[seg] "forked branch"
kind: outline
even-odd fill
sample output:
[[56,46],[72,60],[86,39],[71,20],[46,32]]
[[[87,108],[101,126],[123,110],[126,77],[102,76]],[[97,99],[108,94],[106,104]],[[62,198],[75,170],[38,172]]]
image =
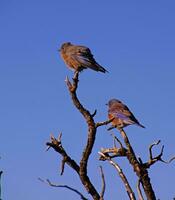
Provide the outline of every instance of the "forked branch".
[[51,141],[46,143],[47,147],[48,145],[48,150],[51,146],[57,153],[58,151],[59,155],[60,153],[64,161],[64,165],[63,163],[62,161],[61,170],[61,175],[62,175],[64,171],[64,167],[65,163],[68,165],[78,173],[79,173],[79,168],[80,170],[78,163],[77,165],[76,161],[71,158],[67,153],[62,145],[61,138],[62,134],[60,133],[58,137],[58,139],[57,139],[51,135],[50,139]]
[[[101,148],[101,152],[108,157],[112,158],[119,157],[123,157],[127,155],[127,149],[124,147],[123,146],[121,141],[113,134],[110,135],[112,135],[114,139],[114,143],[112,148]],[[102,156],[100,156],[99,160],[104,160],[104,157]],[[119,143],[120,147],[117,147],[116,142],[117,141]]]
[[155,146],[159,145],[161,141],[159,140],[156,142],[155,142],[149,146],[149,158],[148,162],[147,162],[143,164],[145,166],[143,167],[150,168],[150,166],[154,164],[159,161],[164,163],[168,164],[174,160],[175,160],[175,157],[172,157],[170,160],[166,161],[162,159],[164,148],[164,144],[161,148],[161,149],[160,153],[156,156],[154,158],[152,150],[154,146]]

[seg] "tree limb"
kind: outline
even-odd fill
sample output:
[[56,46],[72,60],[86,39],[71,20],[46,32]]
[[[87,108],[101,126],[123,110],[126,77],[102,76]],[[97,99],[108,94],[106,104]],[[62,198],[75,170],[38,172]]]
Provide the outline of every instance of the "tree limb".
[[94,114],[91,115],[89,111],[83,107],[83,106],[80,102],[77,96],[76,91],[78,87],[79,77],[79,72],[75,71],[77,72],[74,73],[73,82],[71,83],[67,77],[66,79],[66,83],[69,90],[70,95],[72,99],[72,101],[75,106],[83,116],[88,126],[88,136],[86,145],[82,153],[82,156],[80,161],[79,170],[79,176],[82,183],[86,189],[92,196],[94,199],[95,200],[99,200],[100,196],[99,194],[91,182],[87,174],[87,166],[89,157],[92,151],[92,149],[94,145],[96,134],[96,130],[95,123],[93,118],[96,113],[95,111]]
[[65,188],[74,192],[80,196],[82,200],[88,200],[88,199],[84,197],[84,195],[77,190],[67,185],[63,185],[59,184],[60,185],[54,184],[48,179],[44,180],[40,178],[37,179],[40,180],[42,182],[47,184],[52,187]]
[[128,195],[130,199],[131,200],[136,200],[135,195],[125,175],[119,165],[112,160],[112,159],[101,152],[97,152],[101,155],[100,156],[104,158],[104,160],[108,160],[108,161],[111,165],[115,167],[116,171],[117,170],[120,177],[123,182]]
[[114,119],[113,117],[112,119],[102,122],[97,122],[95,125],[97,129],[99,126],[107,125],[113,121]]
[[3,172],[4,171],[0,171],[0,200],[2,200],[2,196],[1,198],[2,193],[2,189],[1,186],[2,188],[1,183],[1,179]]
[[100,166],[100,170],[102,179],[102,190],[100,194],[100,200],[104,200],[104,195],[106,187],[105,179],[103,170],[102,166]]
[[[111,158],[120,157],[125,157],[127,154],[127,150],[124,148],[118,148],[114,147],[112,148],[101,148],[101,152],[107,156]],[[100,156],[99,160],[103,160],[103,155],[102,157]]]
[[168,161],[163,160],[162,158],[163,154],[164,146],[162,146],[160,153],[160,154],[154,157],[152,151],[153,147],[159,145],[161,141],[159,140],[156,142],[155,142],[149,146],[149,158],[148,162],[147,162],[142,165],[146,168],[151,168],[149,167],[159,161],[163,162],[164,163],[168,164],[174,160],[175,158],[175,157],[173,157]]
[[156,200],[156,197],[153,189],[151,184],[147,169],[141,164],[140,163],[137,159],[134,151],[124,130],[123,129],[119,129],[120,133],[123,138],[128,151],[127,152],[127,158],[131,165],[132,165],[133,169],[136,173],[141,183],[144,190],[146,196],[148,200]]
[[144,200],[141,190],[140,185],[140,180],[138,180],[137,187],[137,189],[139,200]]
[[[112,158],[119,157],[123,157],[127,155],[127,149],[124,147],[123,146],[121,141],[113,134],[110,135],[112,135],[114,139],[114,143],[112,148],[101,148],[101,152],[107,156],[108,157]],[[100,156],[99,160],[104,160],[104,157],[102,156]],[[120,148],[117,147],[116,142],[117,140],[118,144],[119,142]]]
[[[79,174],[79,169],[80,169],[78,164],[68,155],[62,145],[61,140],[61,134],[62,136],[61,132],[58,137],[58,139],[54,138],[51,134],[50,140],[51,138],[51,142],[47,142],[46,144],[48,147],[52,147],[55,151],[62,155],[64,162],[65,163],[71,167],[73,169]],[[63,162],[62,161],[61,174],[63,174],[64,168]]]
[[96,115],[97,111],[95,108],[94,114],[93,112],[91,115],[93,117]]

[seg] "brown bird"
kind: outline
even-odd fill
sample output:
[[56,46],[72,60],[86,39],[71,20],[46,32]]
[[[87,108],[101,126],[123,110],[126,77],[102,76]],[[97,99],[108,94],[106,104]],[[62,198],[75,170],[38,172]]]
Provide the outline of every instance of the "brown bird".
[[139,126],[143,128],[146,128],[141,124],[140,124],[138,120],[137,120],[133,114],[125,104],[124,104],[119,100],[115,99],[111,99],[108,103],[107,105],[109,106],[108,113],[108,117],[109,119],[113,119],[112,122],[113,127],[122,128],[126,127],[126,126],[134,124]]
[[70,42],[65,42],[67,43],[63,43],[59,51],[60,51],[61,56],[65,63],[69,68],[79,72],[85,69],[89,68],[93,70],[103,72],[103,73],[107,72],[107,70],[98,64],[95,60],[89,48],[88,48],[84,46],[80,46],[71,44]]

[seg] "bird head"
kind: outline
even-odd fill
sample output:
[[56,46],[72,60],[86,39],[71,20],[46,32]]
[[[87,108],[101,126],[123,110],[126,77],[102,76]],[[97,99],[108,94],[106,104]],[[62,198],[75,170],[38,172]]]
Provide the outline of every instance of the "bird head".
[[112,106],[117,103],[121,103],[121,101],[116,99],[113,99],[109,100],[109,102],[105,105]]
[[67,43],[63,43],[58,51],[65,50],[68,46],[73,45],[69,42],[65,42]]

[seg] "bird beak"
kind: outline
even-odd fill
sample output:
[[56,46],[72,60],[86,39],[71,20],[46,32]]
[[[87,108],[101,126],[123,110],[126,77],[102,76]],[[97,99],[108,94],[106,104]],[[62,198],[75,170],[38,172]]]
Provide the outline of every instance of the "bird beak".
[[62,51],[60,50],[62,49],[58,49],[58,52]]
[[108,103],[104,104],[107,106],[108,106]]

